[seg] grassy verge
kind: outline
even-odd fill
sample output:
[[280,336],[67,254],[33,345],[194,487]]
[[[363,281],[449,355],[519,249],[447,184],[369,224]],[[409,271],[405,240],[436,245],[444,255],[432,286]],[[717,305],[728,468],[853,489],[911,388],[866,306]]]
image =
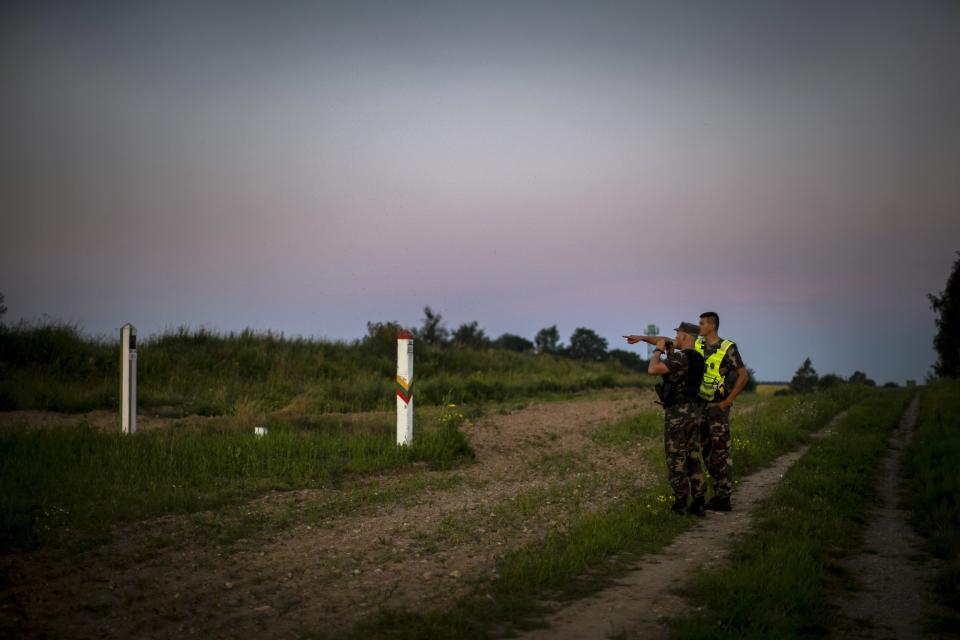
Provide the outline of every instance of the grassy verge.
[[960,475],[956,472],[960,461],[960,380],[939,380],[922,391],[919,419],[914,437],[905,457],[906,503],[912,511],[914,527],[925,537],[929,551],[944,563],[936,579],[934,589],[939,605],[926,620],[926,631],[960,635]]
[[249,432],[172,428],[145,432],[130,438],[85,427],[44,430],[10,429],[0,434],[0,553],[27,550],[62,539],[90,538],[105,534],[111,525],[166,514],[199,511],[236,502],[269,490],[319,487],[347,476],[376,472],[421,462],[440,468],[451,468],[474,455],[459,427],[460,414],[446,413],[431,424],[423,424],[412,447],[395,447],[393,425],[369,424],[365,430],[355,428],[298,428],[291,425],[272,424],[268,435],[259,439]]
[[[669,512],[669,489],[666,483],[662,450],[662,413],[645,412],[599,428],[593,438],[599,443],[617,447],[643,441],[650,444],[640,448],[645,459],[637,462],[657,468],[660,481],[652,487],[632,488],[631,495],[610,508],[585,514],[545,538],[509,554],[498,563],[496,579],[476,583],[474,592],[448,610],[428,612],[385,610],[345,634],[348,638],[486,638],[496,627],[527,626],[542,608],[540,603],[548,599],[568,599],[593,591],[623,569],[624,560],[659,549],[692,524],[690,520],[678,517]],[[733,429],[738,438],[737,450],[746,463],[737,462],[740,473],[768,463],[807,437],[809,433],[827,422],[830,417],[862,396],[864,389],[850,388],[806,396],[781,398],[734,419]]]
[[[301,414],[382,410],[391,409],[396,385],[396,333],[380,331],[352,343],[285,337],[281,334],[251,332],[223,334],[204,330],[181,330],[150,337],[142,336],[138,348],[138,387],[140,407],[171,415],[229,415],[239,411],[271,412],[287,408]],[[418,405],[509,400],[614,387],[650,385],[650,377],[613,359],[595,364],[554,355],[518,352],[500,348],[477,348],[416,344],[416,390]],[[73,412],[117,408],[119,401],[119,347],[113,339],[85,337],[73,326],[57,324],[0,326],[0,411],[32,409]]]
[[831,615],[827,590],[834,577],[831,567],[831,559],[847,554],[858,545],[875,492],[876,467],[887,453],[888,433],[896,426],[909,400],[909,391],[879,392],[851,410],[839,424],[833,436],[813,444],[809,452],[789,470],[769,500],[759,508],[751,534],[733,549],[731,565],[697,573],[688,590],[696,610],[691,616],[672,621],[673,638],[769,638],[821,634],[830,628]]

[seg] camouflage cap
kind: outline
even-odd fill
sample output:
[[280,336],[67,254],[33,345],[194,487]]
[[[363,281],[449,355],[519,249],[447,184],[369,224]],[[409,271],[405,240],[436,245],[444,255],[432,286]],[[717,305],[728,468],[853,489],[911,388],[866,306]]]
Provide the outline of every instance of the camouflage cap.
[[695,337],[699,335],[699,329],[698,325],[688,322],[681,322],[675,330],[684,332],[691,335]]

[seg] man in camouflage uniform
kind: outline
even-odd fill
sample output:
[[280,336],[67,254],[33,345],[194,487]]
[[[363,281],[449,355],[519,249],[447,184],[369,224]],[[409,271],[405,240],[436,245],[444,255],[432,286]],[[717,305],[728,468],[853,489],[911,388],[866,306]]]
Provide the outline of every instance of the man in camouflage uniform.
[[[665,338],[652,338],[644,336],[625,336],[631,345],[641,340],[657,344],[648,368],[648,373],[663,376],[663,383],[656,387],[665,410],[664,425],[664,442],[668,480],[674,495],[673,511],[677,513],[689,513],[701,516],[705,515],[704,495],[706,488],[699,449],[699,426],[702,421],[701,412],[702,403],[698,398],[699,387],[702,379],[703,359],[694,348],[698,327],[692,323],[682,322],[677,331],[674,343]],[[693,499],[688,509],[687,501],[690,494]],[[660,359],[665,352],[668,358]]]
[[749,375],[734,341],[721,339],[718,335],[719,317],[715,312],[706,312],[700,315],[699,326],[700,337],[696,340],[695,350],[703,356],[705,364],[704,377],[700,392],[700,398],[707,402],[700,427],[701,454],[714,483],[713,488],[714,494],[706,508],[718,511],[731,511],[731,496],[733,484],[732,473],[733,464],[731,455],[730,408],[747,383]]

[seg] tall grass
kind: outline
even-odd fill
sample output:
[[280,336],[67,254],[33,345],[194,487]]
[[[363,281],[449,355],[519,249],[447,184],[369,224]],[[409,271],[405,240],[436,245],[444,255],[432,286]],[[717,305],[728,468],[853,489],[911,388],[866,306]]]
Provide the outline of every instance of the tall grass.
[[15,429],[0,433],[0,553],[26,550],[57,541],[61,534],[80,534],[80,538],[103,534],[111,525],[165,514],[189,512],[216,507],[272,489],[309,488],[336,481],[346,474],[369,473],[421,461],[445,469],[473,456],[457,422],[447,420],[421,426],[411,447],[396,447],[392,424],[370,425],[361,430],[342,427],[304,429],[273,423],[267,436],[259,438],[248,432],[173,427],[127,437],[86,427],[39,430]]
[[922,392],[918,425],[905,458],[906,492],[915,527],[926,539],[929,551],[943,562],[934,585],[935,594],[942,607],[935,611],[927,622],[928,631],[960,635],[960,475],[957,471],[960,466],[960,380],[941,379],[933,383]]
[[[222,334],[209,331],[180,329],[140,341],[138,352],[139,406],[174,415],[219,415],[232,413],[237,404],[254,400],[262,411],[273,411],[293,405],[304,412],[341,412],[392,408],[396,368],[396,341],[375,337],[349,343],[285,337],[281,334],[246,332]],[[59,324],[32,326],[0,326],[0,410],[31,409],[74,411],[115,408],[118,404],[119,348],[112,339],[84,337],[75,327]],[[649,384],[648,377],[625,368],[617,362],[587,363],[549,355],[537,355],[498,349],[443,348],[417,343],[415,387],[418,404],[435,405],[449,400],[454,402],[499,401],[548,393],[568,393],[592,389]]]

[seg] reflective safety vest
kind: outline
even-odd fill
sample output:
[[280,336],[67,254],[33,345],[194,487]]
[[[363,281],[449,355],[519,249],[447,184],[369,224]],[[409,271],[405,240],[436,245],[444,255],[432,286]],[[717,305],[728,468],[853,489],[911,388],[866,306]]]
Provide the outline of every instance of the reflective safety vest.
[[699,390],[699,397],[709,402],[725,394],[725,381],[719,370],[722,362],[728,349],[735,343],[730,340],[722,340],[717,350],[708,357],[705,356],[705,341],[704,337],[698,337],[695,343],[695,350],[705,358],[703,378]]

